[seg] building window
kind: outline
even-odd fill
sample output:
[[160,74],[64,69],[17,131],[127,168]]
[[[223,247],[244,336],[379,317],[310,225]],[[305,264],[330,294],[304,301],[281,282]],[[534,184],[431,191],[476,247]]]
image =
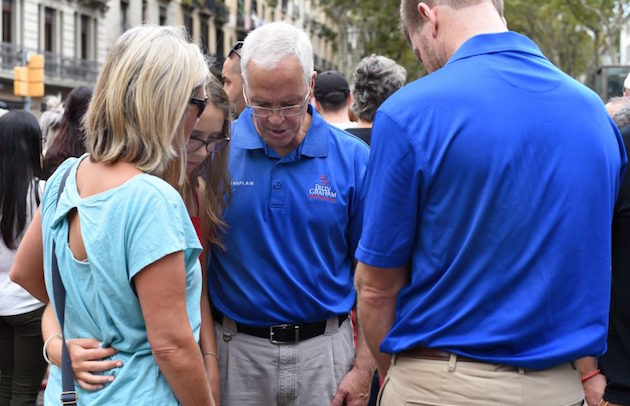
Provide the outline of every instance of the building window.
[[161,4],[159,7],[159,25],[163,26],[166,25],[167,25],[167,10],[166,5]]
[[121,31],[124,32],[127,30],[128,24],[128,16],[129,4],[128,0],[121,0],[120,4],[121,14]]
[[44,12],[44,50],[50,52],[54,52],[55,19],[56,12],[53,8],[45,7]]
[[90,18],[85,15],[81,15],[80,18],[80,51],[79,55],[81,59],[88,59],[89,56],[88,53],[90,33],[89,34],[90,26]]
[[8,43],[12,42],[12,13],[13,9],[12,4],[12,0],[3,0],[2,5],[2,42]]
[[191,38],[193,37],[193,20],[191,12],[185,11],[184,18],[184,23],[185,27]]
[[224,50],[224,45],[223,30],[220,28],[216,28],[216,36],[217,42],[216,55],[221,58],[223,58],[226,56]]
[[200,23],[200,28],[201,32],[200,35],[201,44],[201,49],[204,53],[208,54],[210,49],[209,44],[208,35],[209,31],[208,20],[208,16],[202,15],[201,14]]

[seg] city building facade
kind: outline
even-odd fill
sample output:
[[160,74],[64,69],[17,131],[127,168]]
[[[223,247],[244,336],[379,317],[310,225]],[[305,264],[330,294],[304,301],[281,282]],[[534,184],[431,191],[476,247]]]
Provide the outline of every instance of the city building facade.
[[[30,55],[43,54],[45,58],[45,95],[58,95],[63,97],[74,87],[80,85],[93,86],[109,48],[118,36],[127,29],[145,23],[159,25],[178,25],[185,26],[195,42],[214,59],[213,71],[219,75],[223,61],[236,41],[244,39],[248,32],[265,23],[275,21],[286,21],[303,29],[312,40],[314,51],[315,67],[318,71],[334,69],[348,71],[355,61],[347,56],[355,45],[348,41],[348,29],[340,26],[323,10],[317,6],[317,0],[2,0],[0,58],[0,99],[13,108],[24,108],[25,98],[13,95],[13,67],[27,64]],[[31,108],[36,112],[42,108],[42,98],[32,99]]]

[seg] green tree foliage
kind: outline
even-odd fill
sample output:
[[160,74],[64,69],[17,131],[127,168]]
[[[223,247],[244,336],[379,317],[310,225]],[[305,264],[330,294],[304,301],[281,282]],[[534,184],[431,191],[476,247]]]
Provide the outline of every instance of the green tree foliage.
[[591,85],[597,68],[603,64],[619,63],[618,52],[620,32],[630,16],[629,0],[505,0],[505,13],[509,28],[527,35],[539,45],[547,57],[567,73],[577,78],[584,78]]
[[[319,0],[319,5],[325,9],[329,16],[339,24],[342,31],[349,28],[352,34],[356,35],[358,40],[360,55],[352,55],[351,62],[352,66],[346,66],[345,70],[350,73],[356,64],[364,57],[374,53],[392,58],[407,69],[409,81],[424,75],[424,71],[414,56],[409,45],[400,30],[399,5],[399,0],[364,0],[360,2],[349,0]],[[347,41],[347,37],[342,35],[339,39],[343,48],[343,42]],[[344,62],[349,59],[342,56]]]
[[509,29],[525,34],[537,43],[545,55],[555,64],[571,76],[577,77],[586,72],[594,44],[592,39],[586,31],[580,25],[564,0],[505,0],[505,16]]
[[[505,0],[505,17],[511,30],[522,33],[533,39],[551,61],[572,76],[592,83],[597,68],[603,64],[618,63],[619,36],[623,26],[630,23],[630,0]],[[364,0],[358,3],[350,0],[319,0],[319,3],[341,27],[353,27],[358,37],[362,55],[352,57],[356,62],[364,56],[374,53],[385,55],[397,61],[407,69],[411,80],[425,74],[421,66],[416,60],[409,45],[400,30],[399,0]],[[344,41],[343,35],[339,40]]]

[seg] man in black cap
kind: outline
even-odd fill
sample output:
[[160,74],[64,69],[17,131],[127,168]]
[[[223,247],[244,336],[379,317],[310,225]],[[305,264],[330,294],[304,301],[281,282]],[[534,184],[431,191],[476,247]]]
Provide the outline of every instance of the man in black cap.
[[341,129],[354,128],[357,123],[350,121],[348,110],[352,100],[351,94],[348,82],[341,72],[335,71],[326,71],[317,75],[314,86],[313,95],[313,101],[317,110],[327,122]]

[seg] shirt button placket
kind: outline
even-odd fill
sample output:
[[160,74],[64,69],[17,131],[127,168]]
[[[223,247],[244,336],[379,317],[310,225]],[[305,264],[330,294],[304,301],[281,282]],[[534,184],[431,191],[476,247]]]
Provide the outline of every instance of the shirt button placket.
[[283,168],[278,164],[274,169],[272,173],[271,194],[271,207],[276,209],[284,207],[285,193],[286,187],[283,187],[282,176]]

